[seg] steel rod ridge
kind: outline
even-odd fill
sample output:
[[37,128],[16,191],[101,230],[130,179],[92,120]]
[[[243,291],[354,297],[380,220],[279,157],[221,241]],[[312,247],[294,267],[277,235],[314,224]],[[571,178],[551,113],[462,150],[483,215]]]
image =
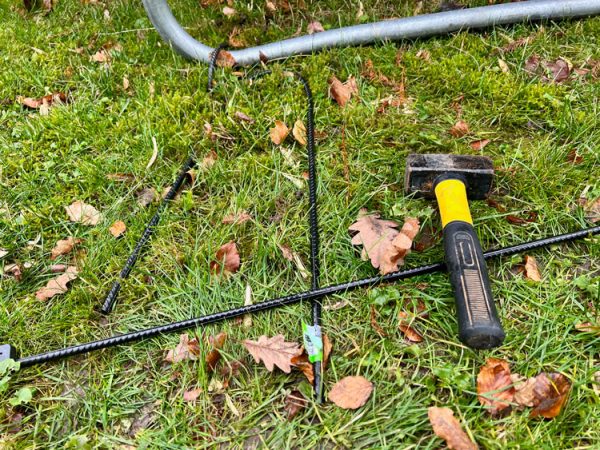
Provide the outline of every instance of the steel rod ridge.
[[[282,58],[300,54],[308,54],[327,48],[351,46],[440,35],[467,29],[478,29],[498,25],[503,25],[531,21],[582,17],[600,14],[600,0],[532,0],[521,2],[500,4],[428,14],[345,27],[256,46],[230,52],[236,63],[242,66],[258,63],[261,59],[261,53],[269,59]],[[184,57],[208,63],[214,49],[196,40],[185,31],[174,16],[166,0],[142,0],[149,18],[163,39]]]
[[[384,283],[388,283],[445,270],[445,265],[442,261],[388,274],[383,276],[372,277],[324,287],[311,291],[307,291],[225,311],[132,332],[82,344],[72,346],[35,355],[28,356],[18,359],[22,367],[26,367],[81,354],[101,349],[120,345],[163,334],[206,325],[234,318],[247,314],[260,312],[309,300],[321,299],[326,296],[345,292],[364,287],[371,287]],[[569,233],[528,242],[483,253],[486,259],[510,255],[543,247],[567,242],[592,236],[600,233],[600,226],[597,226]]]

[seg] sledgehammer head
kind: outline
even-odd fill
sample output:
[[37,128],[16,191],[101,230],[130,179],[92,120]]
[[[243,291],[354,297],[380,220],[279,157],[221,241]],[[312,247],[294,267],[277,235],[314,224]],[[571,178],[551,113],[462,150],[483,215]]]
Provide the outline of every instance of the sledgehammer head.
[[435,198],[434,189],[436,181],[440,181],[447,175],[459,176],[466,184],[467,198],[472,199],[482,199],[487,197],[492,187],[494,170],[492,161],[489,157],[478,156],[443,154],[410,154],[407,158],[405,176],[405,190],[407,194],[414,193],[420,197]]

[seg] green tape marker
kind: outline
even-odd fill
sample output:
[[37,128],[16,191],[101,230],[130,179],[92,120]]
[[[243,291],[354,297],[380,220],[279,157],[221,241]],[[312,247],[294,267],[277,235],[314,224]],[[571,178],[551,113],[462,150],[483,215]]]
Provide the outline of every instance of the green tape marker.
[[319,325],[311,326],[303,322],[302,324],[304,344],[306,350],[308,355],[309,361],[312,363],[320,361],[323,361],[323,343],[321,331],[321,327]]

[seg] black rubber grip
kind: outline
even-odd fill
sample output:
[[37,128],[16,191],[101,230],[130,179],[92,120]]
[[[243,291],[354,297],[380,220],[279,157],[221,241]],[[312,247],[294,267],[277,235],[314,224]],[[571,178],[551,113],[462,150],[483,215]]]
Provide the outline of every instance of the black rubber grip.
[[477,349],[485,349],[497,347],[503,342],[505,335],[498,317],[491,291],[488,273],[480,243],[473,227],[470,223],[459,221],[452,221],[444,227],[444,238],[446,265],[454,291],[458,318],[459,332],[459,339],[469,347]]

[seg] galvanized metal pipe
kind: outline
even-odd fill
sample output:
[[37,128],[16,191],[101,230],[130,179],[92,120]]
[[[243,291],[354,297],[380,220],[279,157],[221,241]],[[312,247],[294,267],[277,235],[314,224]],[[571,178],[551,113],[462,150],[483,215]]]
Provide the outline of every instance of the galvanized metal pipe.
[[[281,58],[299,54],[308,54],[322,49],[369,44],[376,42],[393,41],[440,35],[467,29],[473,29],[538,20],[546,20],[589,16],[600,14],[600,0],[532,0],[523,2],[510,3],[428,14],[339,28],[230,52],[237,65],[245,66],[259,62],[261,53],[269,59]],[[142,0],[148,16],[163,39],[184,57],[208,63],[214,49],[198,41],[188,34],[175,18],[166,0]]]

